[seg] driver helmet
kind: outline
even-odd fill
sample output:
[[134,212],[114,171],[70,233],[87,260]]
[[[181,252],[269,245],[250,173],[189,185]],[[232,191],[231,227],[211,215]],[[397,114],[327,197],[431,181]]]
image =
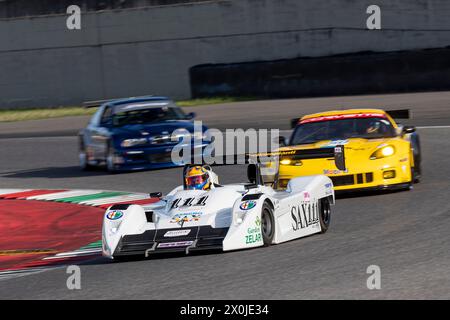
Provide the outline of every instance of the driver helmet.
[[365,132],[369,134],[374,133],[378,133],[380,129],[380,122],[376,121],[373,121],[369,124],[371,125],[367,128],[367,132]]
[[185,180],[185,186],[187,190],[209,190],[211,187],[211,178],[209,172],[202,166],[194,166],[189,168],[186,173],[184,178]]

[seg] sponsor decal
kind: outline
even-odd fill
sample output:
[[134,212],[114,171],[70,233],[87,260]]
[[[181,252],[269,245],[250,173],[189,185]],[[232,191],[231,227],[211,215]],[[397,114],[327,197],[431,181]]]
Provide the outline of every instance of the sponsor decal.
[[319,212],[318,203],[317,201],[313,203],[300,203],[302,204],[292,206],[291,211],[291,215],[293,222],[292,226],[294,232],[299,230],[306,228],[319,222]]
[[249,201],[245,201],[241,203],[240,208],[242,210],[249,210],[255,207],[257,203],[255,202],[257,201],[250,200]]
[[118,210],[113,210],[115,211],[109,211],[106,215],[106,217],[110,220],[117,220],[123,217],[123,212]]
[[158,248],[165,248],[182,247],[186,247],[192,244],[194,242],[192,241],[180,241],[178,242],[172,242],[162,243],[158,244]]
[[167,231],[164,235],[164,237],[174,237],[187,236],[191,231],[191,229],[187,229],[185,230],[175,230]]
[[199,221],[201,217],[202,213],[203,212],[191,212],[189,213],[179,213],[174,215],[170,221],[170,223],[182,223],[195,221]]
[[336,169],[335,170],[329,169],[324,169],[323,172],[326,175],[330,175],[335,174],[333,175],[339,174],[348,173],[348,169],[344,170],[340,170]]
[[170,209],[188,207],[205,206],[208,198],[208,196],[204,196],[199,198],[195,198],[193,197],[184,199],[180,198],[175,199],[172,203]]
[[260,227],[257,227],[253,228],[248,228],[247,230],[247,234],[245,237],[245,243],[248,244],[252,244],[258,242],[262,240],[261,230]]
[[325,189],[326,187],[325,194],[327,195],[332,194],[332,190],[333,186],[332,188],[332,183],[328,183],[326,184],[325,185]]
[[332,140],[334,141],[330,141],[330,142],[325,144],[321,146],[321,148],[328,147],[335,147],[339,145],[345,145],[349,143],[349,141],[347,140]]
[[261,218],[258,216],[257,215],[255,222],[256,226],[259,227],[261,226]]
[[255,223],[256,227],[247,229],[247,234],[245,237],[245,243],[247,244],[251,244],[262,241],[261,228],[261,219],[258,215],[256,219],[255,218]]
[[305,191],[304,193],[303,191],[304,201],[308,201],[309,203],[310,199],[310,193]]

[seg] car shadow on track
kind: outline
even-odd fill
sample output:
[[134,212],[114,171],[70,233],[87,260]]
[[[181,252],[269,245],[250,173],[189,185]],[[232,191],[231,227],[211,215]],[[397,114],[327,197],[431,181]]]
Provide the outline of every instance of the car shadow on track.
[[106,168],[99,167],[86,171],[81,170],[79,166],[71,166],[67,167],[49,167],[33,169],[13,171],[9,172],[0,172],[0,177],[7,178],[69,178],[101,176],[106,176],[139,173],[151,171],[157,171],[177,168],[178,167],[170,168],[159,168],[143,170],[123,171],[114,172],[112,173],[107,171]]
[[100,169],[89,171],[83,171],[77,166],[72,166],[68,167],[49,167],[34,169],[13,171],[11,172],[4,172],[0,173],[1,178],[70,178],[81,177],[98,176],[109,175],[108,171]]
[[[117,264],[123,264],[131,262],[149,261],[160,260],[174,259],[179,258],[183,258],[187,256],[184,252],[179,252],[177,253],[160,253],[152,255],[146,258],[142,255],[136,256],[131,256],[124,259],[117,260],[113,260],[102,256],[99,256],[95,258],[84,261],[79,265],[94,265]],[[223,251],[219,250],[206,250],[200,251],[190,252],[188,256],[203,256],[223,254]]]
[[405,190],[391,190],[361,191],[355,191],[341,192],[337,192],[335,196],[336,200],[343,199],[347,199],[363,197],[367,197],[380,196],[384,195],[401,193],[411,191],[410,190]]

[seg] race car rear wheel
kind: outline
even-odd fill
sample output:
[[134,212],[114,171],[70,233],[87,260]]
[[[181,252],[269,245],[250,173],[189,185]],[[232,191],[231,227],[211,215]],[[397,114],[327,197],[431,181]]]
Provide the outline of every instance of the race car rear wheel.
[[79,146],[79,161],[80,169],[84,171],[88,171],[93,169],[93,166],[89,164],[88,159],[88,157],[84,142],[83,141],[82,137],[80,137]]
[[325,233],[328,229],[330,224],[331,218],[331,208],[330,201],[326,198],[319,200],[319,219],[321,227],[321,233]]
[[275,223],[273,213],[273,209],[266,201],[263,205],[262,209],[261,218],[261,231],[263,239],[264,245],[264,246],[268,246],[271,245],[274,237],[275,231]]

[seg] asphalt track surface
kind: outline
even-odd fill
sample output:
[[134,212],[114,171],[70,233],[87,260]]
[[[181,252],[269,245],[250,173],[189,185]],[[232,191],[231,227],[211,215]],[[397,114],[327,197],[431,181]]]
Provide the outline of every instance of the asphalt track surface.
[[[100,258],[82,265],[81,290],[68,290],[66,268],[60,268],[16,278],[0,280],[0,299],[128,299],[336,299],[450,299],[450,215],[449,192],[450,126],[450,95],[446,93],[426,93],[421,94],[374,96],[368,98],[370,103],[359,97],[290,100],[280,102],[286,106],[272,110],[266,102],[246,102],[224,107],[212,106],[210,112],[203,108],[197,114],[220,128],[251,127],[262,127],[287,129],[287,121],[292,118],[294,105],[308,105],[308,112],[326,104],[322,110],[341,107],[387,105],[397,108],[410,106],[416,112],[412,123],[424,126],[443,126],[420,129],[423,157],[423,179],[412,191],[355,195],[338,199],[333,211],[332,225],[326,234],[313,236],[270,247],[234,252],[156,257],[147,260],[116,263]],[[136,191],[168,191],[181,182],[181,168],[111,175],[101,171],[82,173],[77,169],[77,140],[70,136],[48,135],[49,131],[41,128],[44,137],[39,137],[37,128],[30,131],[35,138],[12,137],[0,139],[0,188],[90,188]],[[243,166],[216,167],[223,183],[242,181]],[[365,284],[369,275],[365,272],[371,264],[381,268],[381,290],[369,290]],[[23,123],[23,133],[36,124]],[[9,129],[0,123],[0,135]],[[64,127],[64,119],[56,119],[60,126]],[[246,113],[247,108],[261,112]],[[223,116],[216,121],[216,115]]]
[[[432,92],[384,95],[368,95],[337,97],[294,99],[269,100],[199,106],[183,108],[187,112],[197,112],[197,120],[202,120],[209,126],[223,130],[229,128],[270,128],[289,129],[291,119],[306,114],[327,110],[351,108],[364,108],[403,109],[408,108],[412,111],[413,119],[405,122],[423,126],[432,125],[450,125],[450,91],[447,92]],[[84,116],[80,116],[62,119],[54,119],[36,120],[17,123],[0,123],[0,138],[70,136],[74,136],[80,129],[86,125],[90,117]]]

